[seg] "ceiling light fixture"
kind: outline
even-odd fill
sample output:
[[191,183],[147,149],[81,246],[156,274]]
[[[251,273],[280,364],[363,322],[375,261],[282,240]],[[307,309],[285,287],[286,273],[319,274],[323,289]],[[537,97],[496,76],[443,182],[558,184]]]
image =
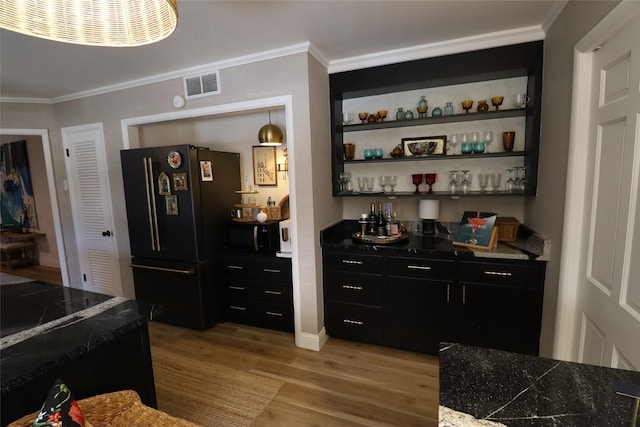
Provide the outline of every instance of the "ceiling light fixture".
[[174,31],[177,25],[178,13],[176,0],[0,0],[0,28],[28,35],[55,41],[94,46],[127,47],[146,45],[164,39]]
[[281,130],[278,126],[271,123],[271,119],[270,110],[269,111],[269,124],[264,125],[259,131],[258,136],[259,141],[260,145],[267,146],[278,146],[282,144],[283,134]]

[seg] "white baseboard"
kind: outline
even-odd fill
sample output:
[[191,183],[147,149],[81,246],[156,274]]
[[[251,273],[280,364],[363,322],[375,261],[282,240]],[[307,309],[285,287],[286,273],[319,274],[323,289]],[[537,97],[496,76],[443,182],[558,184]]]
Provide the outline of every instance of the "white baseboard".
[[311,350],[315,351],[319,351],[328,339],[328,334],[327,336],[324,326],[318,334],[300,333],[295,333],[295,341],[297,346],[302,348]]

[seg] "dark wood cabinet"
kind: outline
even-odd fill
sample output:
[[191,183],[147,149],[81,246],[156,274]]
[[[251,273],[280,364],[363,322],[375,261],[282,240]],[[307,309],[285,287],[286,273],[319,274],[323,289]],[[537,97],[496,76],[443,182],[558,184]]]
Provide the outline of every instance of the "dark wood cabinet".
[[222,296],[222,312],[223,320],[290,332],[294,330],[291,269],[291,263],[290,259],[271,256],[248,254],[228,254],[222,257],[218,265],[219,283],[221,287],[220,292]]
[[542,261],[466,259],[454,256],[398,256],[393,254],[373,255],[323,248],[324,259],[325,327],[330,336],[367,342],[427,353],[437,354],[441,340],[537,355],[539,347],[544,279],[546,263]]

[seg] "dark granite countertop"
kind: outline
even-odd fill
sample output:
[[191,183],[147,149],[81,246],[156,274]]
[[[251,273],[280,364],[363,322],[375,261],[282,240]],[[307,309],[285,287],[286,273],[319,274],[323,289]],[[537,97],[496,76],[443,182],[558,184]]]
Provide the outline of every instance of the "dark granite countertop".
[[614,369],[517,354],[497,350],[442,343],[439,356],[440,376],[440,427],[495,425],[506,425],[512,427],[529,426],[563,426],[572,427],[599,426],[631,427],[637,399],[617,392],[621,384],[640,390],[640,372]]
[[320,236],[321,246],[352,251],[374,252],[400,254],[404,253],[442,256],[508,259],[533,260],[543,261],[548,260],[549,242],[533,231],[524,226],[519,227],[518,238],[514,243],[499,243],[497,248],[490,250],[473,250],[452,244],[453,235],[447,233],[447,228],[439,225],[440,232],[432,237],[408,232],[408,239],[402,242],[386,245],[378,245],[359,243],[351,238],[352,233],[360,231],[361,227],[357,220],[343,220],[321,231]]
[[3,395],[45,373],[54,367],[61,365],[117,338],[147,322],[149,318],[150,308],[133,300],[94,293],[81,290],[38,282],[0,285],[1,309],[0,329],[2,338],[0,342],[1,368],[1,391]]

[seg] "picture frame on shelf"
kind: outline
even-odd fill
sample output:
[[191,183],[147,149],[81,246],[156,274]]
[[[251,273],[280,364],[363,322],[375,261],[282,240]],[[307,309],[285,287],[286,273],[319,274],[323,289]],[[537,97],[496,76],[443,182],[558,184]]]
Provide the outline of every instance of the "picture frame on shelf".
[[277,175],[276,152],[275,146],[253,146],[253,159],[254,181],[255,185],[268,186],[277,186]]
[[414,137],[402,138],[401,141],[405,156],[414,157],[420,157],[445,155],[446,151],[446,147],[447,135],[435,135],[437,136]]
[[462,246],[473,249],[490,250],[497,246],[498,227],[496,225],[497,214],[488,212],[465,211],[462,217],[455,239],[452,244],[456,246]]

